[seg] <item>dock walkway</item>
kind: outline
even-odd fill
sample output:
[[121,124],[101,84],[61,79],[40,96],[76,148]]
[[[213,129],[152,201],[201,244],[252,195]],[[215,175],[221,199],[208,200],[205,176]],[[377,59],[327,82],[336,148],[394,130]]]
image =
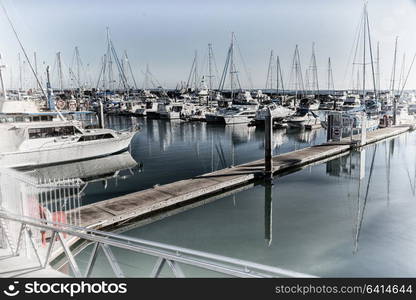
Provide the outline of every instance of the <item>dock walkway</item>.
[[11,256],[8,250],[0,249],[0,278],[14,278],[18,277],[23,278],[51,277],[55,278],[68,277],[68,276],[54,269],[50,265],[44,268],[40,266],[36,259],[31,259],[27,257],[23,256]]
[[[111,226],[178,204],[232,189],[262,177],[264,168],[264,158],[256,161],[201,175],[193,178],[153,187],[148,189],[92,204],[80,207],[81,226],[97,229]],[[321,161],[345,152],[349,151],[351,147],[349,138],[345,138],[339,143],[326,143],[278,155],[273,157],[273,173],[277,174],[289,171],[316,162]],[[399,126],[386,128],[367,133],[367,141],[366,145],[401,134],[411,129],[411,126]]]

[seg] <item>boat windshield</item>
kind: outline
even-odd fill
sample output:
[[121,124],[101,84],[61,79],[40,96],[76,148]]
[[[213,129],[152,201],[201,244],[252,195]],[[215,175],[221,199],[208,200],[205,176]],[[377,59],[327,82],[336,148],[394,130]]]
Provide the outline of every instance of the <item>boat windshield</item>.
[[28,131],[29,135],[29,139],[50,138],[52,137],[67,136],[78,134],[82,134],[81,133],[76,127],[72,126],[56,126],[58,127],[53,127],[33,128],[29,128]]

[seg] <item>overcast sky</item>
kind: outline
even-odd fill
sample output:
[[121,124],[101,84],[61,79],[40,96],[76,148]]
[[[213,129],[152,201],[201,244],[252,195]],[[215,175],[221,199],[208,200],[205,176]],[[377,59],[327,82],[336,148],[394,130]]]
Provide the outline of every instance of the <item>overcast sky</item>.
[[[315,42],[320,85],[325,88],[327,75],[327,59],[331,57],[336,88],[351,88],[351,74],[345,70],[352,65],[352,59],[348,60],[353,46],[356,29],[359,22],[363,4],[363,0],[208,0],[87,0],[35,0],[0,0],[5,5],[28,53],[37,52],[39,65],[43,62],[53,66],[56,52],[60,51],[65,64],[70,66],[75,45],[79,47],[83,64],[90,64],[90,75],[95,83],[99,71],[101,58],[105,51],[106,39],[106,26],[110,27],[113,42],[118,52],[127,50],[137,80],[141,87],[143,80],[143,71],[148,63],[152,72],[165,87],[175,87],[179,81],[186,81],[195,50],[198,50],[201,66],[206,55],[208,43],[212,43],[217,64],[221,73],[232,32],[235,32],[242,55],[255,87],[264,89],[269,56],[271,48],[280,56],[284,77],[288,82],[294,48],[298,43],[304,72],[310,61],[312,43]],[[381,86],[388,87],[393,59],[395,37],[399,35],[398,52],[398,70],[405,51],[408,67],[416,49],[416,2],[412,0],[370,0],[368,6],[373,47],[380,41]],[[10,68],[13,75],[12,83],[17,87],[17,53],[21,51],[1,11],[0,26],[0,52],[6,65],[6,85],[10,84]],[[411,73],[407,87],[416,87],[416,70]],[[243,75],[244,68],[240,64],[239,69]],[[248,81],[242,83],[248,88]]]

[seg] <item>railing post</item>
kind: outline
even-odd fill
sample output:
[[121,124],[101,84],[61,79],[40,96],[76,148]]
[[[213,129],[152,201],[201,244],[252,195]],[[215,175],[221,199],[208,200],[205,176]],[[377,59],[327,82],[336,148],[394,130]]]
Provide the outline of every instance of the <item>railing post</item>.
[[160,257],[159,256],[155,264],[151,273],[151,277],[154,278],[160,277],[159,276],[164,265],[166,261],[164,258]]
[[117,278],[124,278],[125,276],[118,263],[109,246],[101,243],[100,246],[101,247],[111,266]]
[[98,250],[100,243],[98,242],[96,242],[93,247],[88,264],[86,268],[85,275],[83,275],[87,278],[90,277],[91,273],[92,273],[92,269],[96,261]]
[[81,276],[81,274],[78,266],[71,252],[63,238],[61,233],[58,232],[57,235],[63,249],[68,259],[68,262],[75,276],[75,277],[80,278]]
[[175,276],[175,277],[180,278],[184,278],[185,276],[182,270],[176,261],[167,260],[167,263],[173,272]]
[[53,249],[53,247],[56,237],[57,234],[56,231],[53,231],[51,237],[50,242],[45,259],[43,266],[43,268],[46,268],[48,264],[50,255]]

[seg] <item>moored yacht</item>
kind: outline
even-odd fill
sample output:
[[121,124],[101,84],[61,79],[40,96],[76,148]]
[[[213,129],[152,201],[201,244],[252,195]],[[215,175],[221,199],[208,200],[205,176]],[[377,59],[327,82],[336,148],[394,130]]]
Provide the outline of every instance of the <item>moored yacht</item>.
[[299,107],[300,109],[309,110],[318,110],[319,108],[320,101],[318,99],[310,98],[305,98],[300,100]]
[[256,112],[256,108],[232,106],[232,107],[220,110],[216,113],[212,114],[206,114],[206,121],[209,123],[221,123],[229,125],[236,124],[242,124],[246,123],[247,124],[254,119]]
[[309,110],[300,109],[292,116],[291,116],[287,119],[287,123],[290,128],[303,128],[308,125],[316,125],[320,124],[320,120],[318,115],[317,115],[313,112]]
[[135,133],[115,131],[111,129],[94,129],[88,130],[81,128],[80,123],[76,121],[52,121],[0,123],[0,135],[1,139],[0,148],[0,165],[4,167],[30,167],[42,165],[48,165],[80,160],[104,156],[120,152],[127,149]]
[[265,118],[267,112],[267,108],[270,108],[270,110],[273,121],[279,121],[287,117],[288,117],[294,113],[294,110],[290,109],[290,108],[273,103],[266,106],[262,107],[258,110],[257,111],[255,117],[255,123],[258,124],[264,124]]
[[361,102],[359,96],[360,95],[355,95],[349,94],[351,95],[347,95],[342,106],[342,110],[344,111],[348,111],[350,110],[359,108],[361,106]]

